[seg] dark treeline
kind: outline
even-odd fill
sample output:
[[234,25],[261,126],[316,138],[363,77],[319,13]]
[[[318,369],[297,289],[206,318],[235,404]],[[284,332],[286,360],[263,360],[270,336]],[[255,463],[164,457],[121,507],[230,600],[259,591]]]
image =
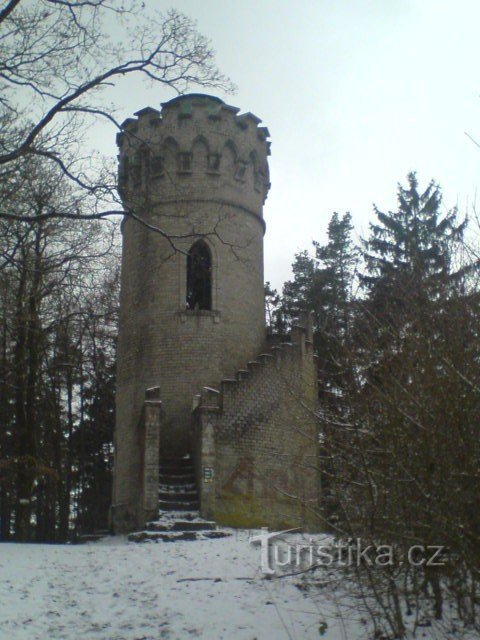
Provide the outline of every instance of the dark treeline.
[[[368,238],[354,244],[350,214],[332,214],[326,244],[314,243],[313,250],[298,253],[293,264],[293,279],[285,284],[281,295],[267,287],[267,315],[272,329],[284,330],[300,312],[313,311],[319,380],[322,495],[321,521],[341,539],[362,539],[362,545],[387,544],[395,550],[395,562],[379,571],[365,564],[354,572],[366,610],[371,612],[378,637],[404,637],[407,621],[420,624],[430,617],[440,620],[453,614],[459,626],[466,624],[479,628],[480,508],[480,297],[478,252],[466,242],[467,222],[454,210],[442,214],[440,189],[433,181],[424,192],[419,189],[415,174],[409,174],[406,186],[398,186],[398,210],[386,213],[376,209]],[[413,545],[443,545],[446,562],[442,567],[414,566],[399,562]]]
[[43,161],[30,159],[3,176],[1,210],[34,218],[34,222],[0,220],[0,511],[2,540],[65,541],[80,533],[106,527],[110,499],[114,414],[114,374],[118,297],[118,251],[115,225],[111,223],[83,222],[48,216],[49,211],[78,211],[82,205],[81,197],[67,183],[63,175]]

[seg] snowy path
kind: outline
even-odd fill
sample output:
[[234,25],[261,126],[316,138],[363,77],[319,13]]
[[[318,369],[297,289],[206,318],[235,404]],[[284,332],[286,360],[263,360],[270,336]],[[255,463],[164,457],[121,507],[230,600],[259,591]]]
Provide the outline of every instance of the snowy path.
[[[319,623],[323,616],[312,601],[295,586],[295,578],[264,580],[260,571],[259,548],[249,545],[247,531],[240,531],[230,538],[192,542],[134,544],[120,538],[79,546],[0,544],[0,640],[148,640],[196,638],[246,640],[319,639]],[[324,639],[340,640],[343,636],[330,625]],[[219,578],[219,581],[177,581],[185,578]]]

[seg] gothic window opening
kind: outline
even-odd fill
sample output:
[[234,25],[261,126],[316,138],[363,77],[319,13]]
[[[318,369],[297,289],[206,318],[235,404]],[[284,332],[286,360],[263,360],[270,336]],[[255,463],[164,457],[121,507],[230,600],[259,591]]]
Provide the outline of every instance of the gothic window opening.
[[183,153],[183,152],[178,154],[178,168],[179,172],[190,172],[192,169],[192,153]]
[[208,167],[209,171],[214,172],[218,172],[220,168],[220,154],[216,153],[213,153],[208,155]]
[[186,300],[187,308],[193,310],[212,310],[212,261],[210,249],[203,240],[198,240],[193,244],[188,253],[187,258],[187,295]]

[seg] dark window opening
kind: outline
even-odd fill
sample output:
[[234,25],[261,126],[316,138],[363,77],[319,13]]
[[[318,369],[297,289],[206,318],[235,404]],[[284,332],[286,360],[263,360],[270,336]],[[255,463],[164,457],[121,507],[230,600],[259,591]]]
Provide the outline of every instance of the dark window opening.
[[197,310],[211,310],[212,306],[212,266],[211,253],[207,245],[204,241],[200,240],[193,244],[188,253],[187,258],[187,292],[186,303],[188,309]]
[[235,175],[235,179],[238,180],[243,180],[246,172],[246,165],[243,163],[238,163],[236,167]]
[[130,169],[129,164],[129,160],[128,156],[124,156],[122,159],[119,170],[118,181],[119,192],[125,190],[128,186],[129,175]]
[[190,172],[191,170],[192,158],[191,153],[183,153],[183,152],[178,154],[178,170],[181,172]]
[[131,165],[131,173],[134,186],[140,186],[142,181],[142,154],[139,152],[137,152],[134,157],[134,160]]
[[215,153],[213,154],[209,154],[208,158],[208,162],[209,170],[214,172],[218,172],[220,168],[220,154]]
[[143,166],[144,178],[146,184],[149,180],[151,168],[151,156],[150,149],[146,147],[143,147],[142,152],[141,162]]
[[156,176],[163,175],[164,171],[164,167],[163,158],[160,156],[153,156],[151,162],[151,167],[152,175]]

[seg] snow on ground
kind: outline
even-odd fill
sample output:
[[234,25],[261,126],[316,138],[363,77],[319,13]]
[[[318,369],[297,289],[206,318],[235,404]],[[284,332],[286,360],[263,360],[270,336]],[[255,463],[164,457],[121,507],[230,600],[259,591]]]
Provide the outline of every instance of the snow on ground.
[[[249,544],[249,537],[260,532],[233,531],[231,537],[210,540],[136,543],[127,541],[126,537],[110,537],[98,542],[75,546],[65,545],[0,544],[0,640],[181,640],[195,638],[214,640],[319,640],[366,640],[370,635],[365,611],[345,576],[338,568],[322,568],[315,574],[316,588],[308,587],[304,574],[267,578],[261,571],[260,547]],[[471,638],[476,636],[457,632],[453,637],[448,631],[441,634],[424,627],[409,635],[411,639],[429,640]],[[290,540],[303,541],[296,533]],[[295,566],[285,570],[295,573]]]
[[[246,640],[319,639],[319,624],[328,620],[327,640],[344,640],[342,625],[335,622],[335,607],[326,597],[324,605],[315,604],[306,593],[298,588],[299,578],[295,576],[267,580],[260,571],[260,548],[249,544],[249,531],[240,531],[225,539],[185,542],[136,544],[119,537],[78,546],[0,544],[0,640],[147,640],[205,638],[212,640]],[[347,637],[365,640],[364,629],[357,635]]]

